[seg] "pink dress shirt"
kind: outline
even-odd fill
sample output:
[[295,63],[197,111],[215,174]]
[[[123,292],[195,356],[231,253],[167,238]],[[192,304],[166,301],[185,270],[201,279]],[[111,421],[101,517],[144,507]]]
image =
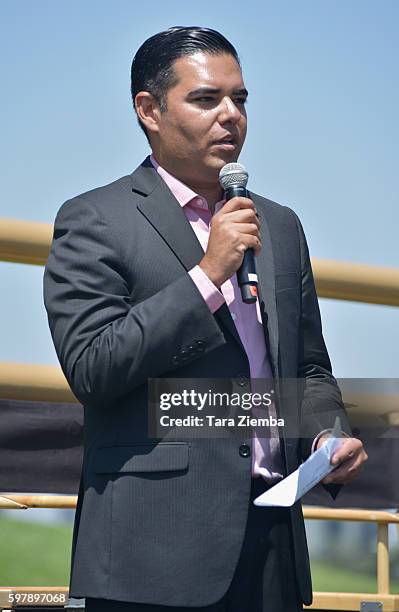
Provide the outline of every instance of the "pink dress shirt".
[[[251,379],[259,379],[272,378],[272,374],[264,336],[261,316],[258,301],[253,304],[245,304],[242,300],[235,274],[221,286],[220,291],[210,280],[203,270],[197,264],[189,273],[212,313],[222,306],[226,302],[247,355],[249,363]],[[205,253],[209,237],[212,214],[208,207],[207,201],[161,167],[152,155],[151,162],[181,206]],[[252,476],[257,477],[261,476],[266,480],[271,483],[281,479],[283,472],[278,433],[266,438],[258,437],[259,432],[255,429],[252,442]],[[252,410],[254,416],[276,416],[275,408],[273,404],[268,410],[264,407]],[[215,205],[215,213],[219,210],[226,201],[222,200]],[[252,392],[257,391],[254,387],[256,381],[252,380]]]

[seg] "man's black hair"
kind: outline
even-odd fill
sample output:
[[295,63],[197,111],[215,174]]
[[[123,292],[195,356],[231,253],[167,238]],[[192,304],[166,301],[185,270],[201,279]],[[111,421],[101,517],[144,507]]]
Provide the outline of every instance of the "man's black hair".
[[[173,63],[179,58],[186,55],[191,55],[198,52],[204,52],[215,55],[225,53],[232,55],[240,67],[240,62],[235,48],[223,35],[212,29],[200,27],[190,27],[176,26],[156,34],[145,41],[138,50],[133,60],[131,70],[131,93],[134,106],[135,95],[140,91],[147,91],[152,94],[158,103],[162,113],[167,109],[166,100],[167,91],[177,83],[177,78],[173,68]],[[140,125],[149,141],[148,135],[143,123],[138,119]]]

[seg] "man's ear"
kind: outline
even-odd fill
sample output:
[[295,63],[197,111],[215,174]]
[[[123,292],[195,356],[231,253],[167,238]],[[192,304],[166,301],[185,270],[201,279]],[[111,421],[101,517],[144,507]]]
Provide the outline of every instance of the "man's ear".
[[139,91],[135,97],[135,106],[138,117],[149,133],[154,133],[158,132],[158,125],[161,113],[158,102],[157,102],[152,94],[146,91]]

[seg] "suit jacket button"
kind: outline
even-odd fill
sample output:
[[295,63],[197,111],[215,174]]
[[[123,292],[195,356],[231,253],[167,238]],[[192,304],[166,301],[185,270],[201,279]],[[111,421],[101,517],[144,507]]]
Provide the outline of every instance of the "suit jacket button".
[[242,444],[239,448],[239,452],[240,456],[246,458],[250,456],[251,452],[250,447],[246,444]]
[[186,361],[189,357],[188,351],[186,349],[182,349],[180,352],[180,357],[182,361]]
[[175,366],[176,365],[179,363],[179,359],[178,356],[174,355],[172,357],[172,362]]
[[190,345],[187,347],[189,352],[191,355],[195,355],[197,351],[196,347],[194,345]]
[[201,340],[196,340],[197,350],[199,352],[203,352],[204,350],[205,345],[205,341]]

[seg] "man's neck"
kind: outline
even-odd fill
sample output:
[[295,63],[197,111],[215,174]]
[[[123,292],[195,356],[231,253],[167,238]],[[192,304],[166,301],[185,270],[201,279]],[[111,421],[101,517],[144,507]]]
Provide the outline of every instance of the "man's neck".
[[223,199],[223,191],[219,184],[214,187],[208,187],[191,185],[187,185],[200,196],[204,198],[207,202],[209,209],[213,215],[216,203]]
[[205,199],[212,214],[214,213],[216,203],[223,199],[224,193],[218,181],[214,183],[202,183],[198,181],[187,179],[179,174],[179,172],[174,168],[169,167],[168,163],[161,163],[152,151],[152,155],[159,165],[170,174],[183,183],[193,191]]

